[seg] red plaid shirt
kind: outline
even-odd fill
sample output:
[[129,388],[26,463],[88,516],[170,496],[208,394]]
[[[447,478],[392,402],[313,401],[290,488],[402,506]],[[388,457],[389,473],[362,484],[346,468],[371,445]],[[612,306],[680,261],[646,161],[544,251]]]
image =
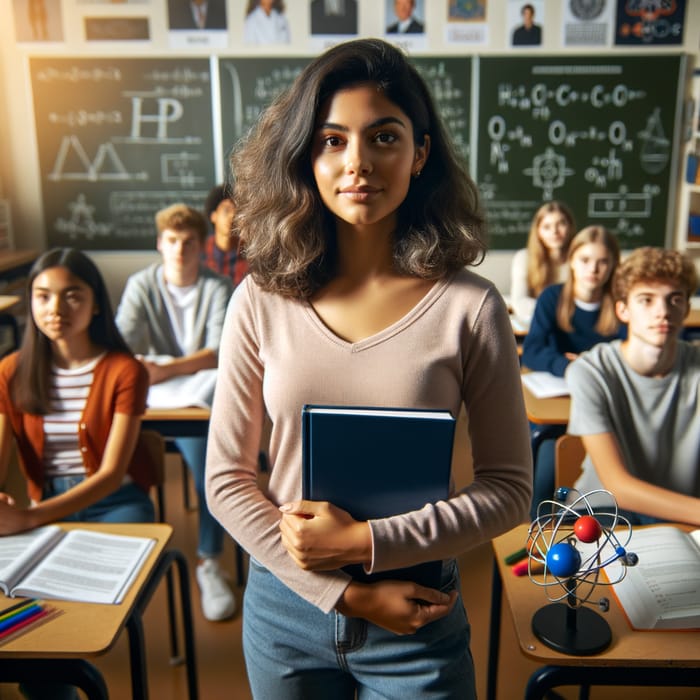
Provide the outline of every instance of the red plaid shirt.
[[203,264],[213,271],[230,278],[233,282],[235,287],[239,284],[248,271],[248,263],[240,253],[236,245],[231,251],[223,251],[215,245],[215,235],[209,235],[205,242],[205,244],[201,259]]

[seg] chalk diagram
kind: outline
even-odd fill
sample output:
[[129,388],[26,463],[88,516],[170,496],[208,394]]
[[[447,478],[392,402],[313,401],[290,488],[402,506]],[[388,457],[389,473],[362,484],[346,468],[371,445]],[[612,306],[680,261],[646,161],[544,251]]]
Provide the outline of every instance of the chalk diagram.
[[184,188],[191,188],[197,185],[205,182],[205,178],[201,176],[196,175],[191,166],[192,163],[200,160],[200,155],[187,152],[172,154],[161,154],[161,182],[168,185],[174,185]]
[[666,137],[660,117],[660,109],[656,108],[648,118],[645,128],[638,134],[642,142],[642,147],[640,153],[640,165],[645,172],[652,174],[658,174],[666,167],[671,155],[671,145],[669,139]]
[[553,194],[555,189],[563,186],[567,176],[574,174],[575,171],[567,167],[566,162],[566,158],[562,155],[556,153],[551,147],[547,147],[543,153],[534,157],[532,163],[532,167],[526,168],[523,172],[532,178],[533,187],[542,188],[543,196],[543,201],[553,199]]
[[70,180],[75,181],[143,181],[149,178],[145,171],[130,173],[124,165],[112,143],[106,142],[99,145],[93,159],[91,160],[77,135],[64,136],[59,147],[52,171],[48,175],[48,179],[55,182]]
[[95,206],[88,204],[85,193],[79,193],[75,200],[67,204],[71,216],[67,219],[60,217],[55,221],[54,226],[57,231],[67,235],[73,240],[79,237],[84,237],[91,240],[97,237],[106,237],[110,235],[112,226],[109,223],[95,222],[94,217]]

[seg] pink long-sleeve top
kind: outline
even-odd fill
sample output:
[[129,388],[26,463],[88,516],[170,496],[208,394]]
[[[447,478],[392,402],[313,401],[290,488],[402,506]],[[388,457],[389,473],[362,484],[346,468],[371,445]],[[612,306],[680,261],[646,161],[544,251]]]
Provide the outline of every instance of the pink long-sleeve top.
[[[343,340],[325,326],[309,303],[262,291],[249,276],[237,289],[229,305],[220,348],[219,367],[208,441],[207,468],[207,498],[211,512],[250,554],[299,595],[325,612],[334,608],[351,579],[344,571],[308,572],[297,567],[280,541],[278,505],[301,498],[301,410],[304,403],[449,409],[456,418],[463,402],[468,420],[475,480],[445,500],[412,512],[370,521],[373,550],[370,573],[413,565],[423,561],[453,557],[514,527],[527,517],[532,489],[532,467],[528,426],[523,403],[516,347],[506,307],[493,284],[466,269],[438,281],[408,314],[379,333],[355,343]],[[271,419],[270,476],[266,492],[257,485],[257,459],[265,410]]]

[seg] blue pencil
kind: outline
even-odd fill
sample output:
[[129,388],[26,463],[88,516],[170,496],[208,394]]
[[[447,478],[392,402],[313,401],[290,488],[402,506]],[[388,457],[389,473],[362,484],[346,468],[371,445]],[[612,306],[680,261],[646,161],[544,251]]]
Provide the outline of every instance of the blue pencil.
[[11,615],[11,614],[37,602],[37,599],[25,599],[18,603],[0,611],[0,621],[4,620]]
[[30,617],[37,612],[42,610],[42,606],[36,603],[19,610],[14,614],[4,620],[0,621],[0,633],[13,627],[27,618]]

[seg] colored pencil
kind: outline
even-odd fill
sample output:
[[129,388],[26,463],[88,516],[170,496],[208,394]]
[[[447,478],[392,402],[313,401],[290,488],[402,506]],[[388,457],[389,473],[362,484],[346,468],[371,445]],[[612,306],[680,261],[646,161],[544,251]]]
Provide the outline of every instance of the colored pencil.
[[13,613],[21,609],[34,604],[38,602],[37,599],[26,599],[18,603],[0,611],[0,621],[4,620]]
[[32,616],[23,620],[12,628],[0,633],[0,644],[2,644],[44,623],[57,616],[61,611],[55,608],[46,607],[39,610]]
[[41,605],[35,603],[27,607],[20,609],[6,618],[5,620],[0,621],[0,634],[6,630],[12,628],[17,624],[28,618],[32,617],[35,613],[39,612],[43,609]]

